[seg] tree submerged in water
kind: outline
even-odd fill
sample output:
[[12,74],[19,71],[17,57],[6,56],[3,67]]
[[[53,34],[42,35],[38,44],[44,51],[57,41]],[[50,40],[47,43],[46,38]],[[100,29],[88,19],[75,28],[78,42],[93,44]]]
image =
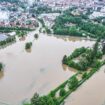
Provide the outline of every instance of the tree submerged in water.
[[58,103],[57,99],[53,97],[53,99],[50,95],[46,96],[41,96],[40,98],[39,94],[35,93],[31,100],[31,105],[58,105]]
[[38,37],[39,37],[37,33],[34,35],[35,40],[36,39],[38,39]]
[[1,63],[0,63],[0,70],[1,72],[3,68],[3,64]]
[[25,48],[26,50],[31,48],[32,46],[32,42],[27,42],[25,46]]

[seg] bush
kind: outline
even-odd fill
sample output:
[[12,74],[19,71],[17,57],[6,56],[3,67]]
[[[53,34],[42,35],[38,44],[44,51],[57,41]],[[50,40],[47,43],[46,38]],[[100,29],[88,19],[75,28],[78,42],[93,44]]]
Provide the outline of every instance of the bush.
[[78,79],[76,77],[72,77],[74,78],[71,78],[68,82],[69,89],[73,89],[77,87],[78,83]]
[[58,102],[56,98],[52,98],[52,97],[48,95],[46,96],[41,96],[40,98],[39,94],[35,93],[31,100],[31,105],[58,105]]
[[27,42],[25,46],[25,49],[30,49],[32,45],[32,42]]
[[65,54],[62,61],[63,64],[67,64],[67,56]]
[[101,64],[101,62],[97,60],[94,60],[93,64],[92,65],[93,68],[99,68]]
[[36,39],[38,39],[38,34],[35,34],[34,37]]
[[45,27],[46,32],[49,34],[51,33],[51,30],[49,28]]
[[0,46],[3,46],[9,43],[16,41],[16,38],[14,37],[8,37],[6,40],[0,41]]
[[68,58],[71,59],[73,59],[84,53],[86,50],[86,48],[84,47],[80,47],[82,48],[78,48],[75,50],[74,51]]
[[3,65],[4,64],[0,63],[0,72],[3,68]]
[[86,72],[82,75],[82,79],[85,79],[87,77],[87,73]]
[[101,51],[97,51],[96,58],[97,58],[101,59],[103,54]]
[[50,92],[51,97],[55,97],[55,92],[53,91]]
[[16,34],[19,36],[17,37],[22,37],[26,36],[27,32],[25,31],[18,31],[20,30],[16,31]]
[[59,95],[62,97],[66,94],[66,90],[63,88],[61,88]]
[[40,98],[39,94],[35,93],[33,97],[31,99],[31,105],[41,105],[39,104],[40,102]]

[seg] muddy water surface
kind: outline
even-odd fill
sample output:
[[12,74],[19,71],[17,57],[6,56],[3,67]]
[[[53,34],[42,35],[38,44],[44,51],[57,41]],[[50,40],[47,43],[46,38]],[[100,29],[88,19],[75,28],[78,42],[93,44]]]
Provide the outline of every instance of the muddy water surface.
[[95,74],[87,81],[73,93],[64,101],[66,102],[65,105],[105,105],[105,66],[103,66],[100,70],[100,71]]
[[[2,63],[5,64],[4,70],[5,71],[0,73],[0,103],[4,103],[4,102],[11,105],[16,105],[20,103],[28,98],[32,97],[35,92],[37,92],[40,94],[46,94],[51,90],[55,88],[60,84],[66,80],[71,76],[77,72],[74,72],[74,71],[64,67],[61,62],[64,55],[66,54],[68,55],[73,52],[74,49],[80,47],[84,46],[89,47],[87,46],[92,46],[94,42],[78,38],[71,37],[51,36],[40,34],[38,40],[34,39],[34,36],[35,32],[31,32],[26,38],[25,40],[19,40],[14,44],[4,49],[1,49],[0,52],[0,62],[4,62]],[[33,45],[30,51],[28,53],[25,49],[25,43],[30,41],[34,44]]]

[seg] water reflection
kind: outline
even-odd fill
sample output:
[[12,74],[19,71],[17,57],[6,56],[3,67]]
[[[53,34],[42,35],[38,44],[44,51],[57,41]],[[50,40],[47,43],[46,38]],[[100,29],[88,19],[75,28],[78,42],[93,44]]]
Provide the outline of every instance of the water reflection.
[[26,52],[31,53],[32,52],[32,48],[28,49],[26,49]]
[[63,36],[59,35],[50,35],[57,38],[58,39],[62,39],[62,40],[67,42],[68,41],[76,42],[77,41],[84,41],[82,40],[87,41],[95,41],[95,39],[91,39],[93,38],[89,39],[85,37],[79,37],[69,36],[65,36],[61,35]]
[[18,39],[21,41],[25,41],[26,37],[27,36],[24,36]]
[[47,70],[45,68],[41,68],[40,71],[42,73],[43,73]]
[[0,81],[4,76],[4,71],[0,71]]
[[77,70],[76,69],[66,66],[68,65],[62,64],[62,67],[64,71],[68,71],[75,72],[76,74]]
[[68,66],[64,64],[62,64],[62,67],[65,72],[68,68]]
[[67,36],[55,35],[51,35],[57,38],[58,39],[62,39],[62,40],[67,42],[68,41],[77,42],[75,41],[80,41],[86,38],[75,37],[73,36]]

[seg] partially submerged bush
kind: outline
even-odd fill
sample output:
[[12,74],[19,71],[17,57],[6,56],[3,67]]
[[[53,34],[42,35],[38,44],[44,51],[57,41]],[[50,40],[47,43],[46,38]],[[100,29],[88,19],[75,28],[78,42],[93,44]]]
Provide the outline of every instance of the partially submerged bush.
[[59,94],[61,97],[65,96],[66,92],[67,91],[63,88],[62,87]]
[[25,46],[25,49],[30,49],[32,46],[32,42],[27,42]]
[[37,33],[34,35],[35,40],[36,39],[38,39],[38,37],[39,37]]
[[0,63],[0,72],[3,68],[3,65],[4,64]]

